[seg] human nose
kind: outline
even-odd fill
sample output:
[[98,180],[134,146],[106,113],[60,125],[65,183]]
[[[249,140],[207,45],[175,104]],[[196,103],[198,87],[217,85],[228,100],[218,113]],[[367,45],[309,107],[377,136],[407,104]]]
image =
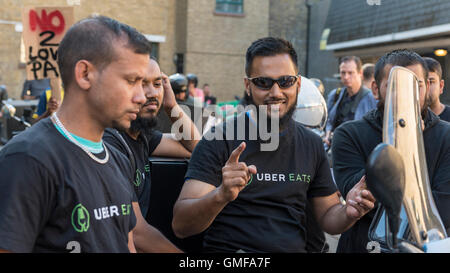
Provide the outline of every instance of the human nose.
[[279,82],[275,82],[270,90],[270,95],[273,97],[277,97],[281,95],[282,95],[282,91],[278,83]]
[[152,84],[148,84],[145,88],[144,86],[144,90],[146,98],[149,98],[157,96],[159,92],[157,88],[155,88]]
[[144,85],[138,84],[133,98],[133,102],[141,105],[145,104],[146,100],[146,97],[143,86]]

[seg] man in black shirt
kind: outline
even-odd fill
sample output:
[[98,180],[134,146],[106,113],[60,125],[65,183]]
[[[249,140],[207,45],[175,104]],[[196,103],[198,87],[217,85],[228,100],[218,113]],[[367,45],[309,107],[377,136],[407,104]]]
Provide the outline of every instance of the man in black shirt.
[[[378,93],[379,101],[378,108],[367,113],[362,120],[354,121],[344,124],[336,130],[332,147],[334,177],[339,189],[344,197],[348,195],[350,190],[365,174],[365,168],[367,160],[372,151],[382,140],[384,104],[389,73],[393,66],[402,66],[408,68],[416,74],[419,80],[419,97],[422,117],[424,124],[423,137],[429,178],[434,199],[446,229],[450,228],[450,214],[448,209],[450,205],[450,124],[440,120],[428,107],[427,100],[428,76],[427,66],[425,62],[417,53],[405,50],[396,50],[385,55],[378,60],[375,69],[375,81],[372,88]],[[337,252],[367,252],[368,232],[375,210],[365,216],[350,229],[341,235],[338,246]]]
[[[186,157],[190,157],[191,153],[201,136],[191,119],[185,114],[177,103],[168,78],[165,74],[161,72],[158,64],[155,60],[151,59],[143,82],[145,95],[147,100],[138,114],[137,119],[131,122],[131,127],[127,129],[121,128],[117,131],[107,130],[104,135],[103,139],[114,146],[126,156],[132,156],[132,159],[135,176],[132,184],[139,200],[139,204],[133,204],[142,211],[138,215],[138,225],[141,220],[144,228],[135,230],[135,242],[137,249],[147,252],[179,252],[179,250],[172,244],[157,230],[153,227],[147,224],[141,216],[147,215],[150,203],[151,174],[150,173],[149,156]],[[188,135],[184,135],[179,142],[170,134],[164,134],[154,129],[157,114],[162,105],[172,121],[183,124],[184,131],[189,132]],[[171,112],[177,114],[172,117]],[[128,148],[131,152],[129,155]]]
[[59,110],[49,118],[44,119],[11,140],[0,152],[0,251],[23,252],[135,252],[132,230],[137,223],[132,204],[136,197],[128,181],[132,180],[128,159],[116,149],[102,140],[104,129],[118,124],[128,128],[145,100],[142,84],[149,61],[150,45],[144,36],[131,27],[103,16],[81,20],[70,28],[59,45],[58,54],[58,63],[65,91],[65,98]]
[[[349,195],[345,206],[340,203],[320,137],[297,123],[291,118],[295,108],[301,79],[298,75],[297,56],[291,44],[284,40],[270,37],[255,41],[247,51],[246,74],[245,83],[246,91],[255,109],[226,120],[223,124],[212,128],[199,143],[193,153],[186,176],[186,181],[175,205],[172,226],[177,237],[187,237],[207,230],[204,239],[204,251],[212,252],[305,252],[306,232],[306,204],[308,197],[311,201],[312,208],[321,227],[330,234],[337,234],[348,228],[373,207],[373,198],[362,180]],[[260,130],[258,137],[253,134],[258,126],[269,120],[273,131],[280,133],[272,134],[273,139],[279,137],[278,147],[267,147],[267,135]]]
[[27,100],[31,100],[38,99],[45,90],[50,89],[50,79],[46,78],[45,79],[33,80],[25,80],[23,86],[21,95],[21,99]]
[[370,89],[366,88],[363,84],[362,80],[363,76],[362,63],[360,58],[356,56],[345,56],[340,60],[339,71],[343,87],[332,90],[328,95],[327,101],[328,119],[326,124],[324,141],[328,148],[330,145],[333,131],[341,124],[350,120],[357,120],[362,118],[364,114],[376,107],[376,101]]
[[440,96],[443,92],[445,83],[442,77],[442,69],[440,64],[437,60],[428,57],[424,57],[425,62],[426,62],[429,73],[428,77],[430,86],[429,98],[430,108],[435,114],[439,116],[439,118],[445,121],[450,122],[450,106],[444,104],[440,102]]

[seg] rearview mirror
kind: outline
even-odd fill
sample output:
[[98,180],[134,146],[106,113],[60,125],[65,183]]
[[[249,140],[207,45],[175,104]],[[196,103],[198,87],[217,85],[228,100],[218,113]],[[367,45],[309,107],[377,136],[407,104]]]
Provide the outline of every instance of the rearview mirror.
[[[377,200],[385,207],[388,217],[388,223],[390,230],[390,234],[385,234],[390,237],[385,239],[388,245],[394,249],[397,248],[397,234],[401,220],[400,215],[405,186],[405,169],[402,157],[392,145],[381,143],[373,150],[368,159],[366,166],[366,183],[368,188]],[[392,247],[390,244],[392,241]]]

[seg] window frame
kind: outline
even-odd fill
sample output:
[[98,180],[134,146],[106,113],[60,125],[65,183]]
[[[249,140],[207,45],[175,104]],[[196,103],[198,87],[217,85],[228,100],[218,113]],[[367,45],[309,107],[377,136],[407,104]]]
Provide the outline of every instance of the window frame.
[[[241,17],[245,16],[244,9],[244,0],[216,0],[214,12],[215,15],[224,15],[228,16]],[[227,4],[239,6],[243,7],[241,12],[226,11],[222,10],[218,10],[218,4]]]

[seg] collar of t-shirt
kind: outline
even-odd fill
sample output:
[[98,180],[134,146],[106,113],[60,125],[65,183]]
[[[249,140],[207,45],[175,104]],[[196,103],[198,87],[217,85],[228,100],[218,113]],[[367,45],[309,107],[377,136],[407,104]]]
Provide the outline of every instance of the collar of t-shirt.
[[[94,142],[78,136],[69,132],[69,133],[77,142],[83,146],[92,153],[97,154],[99,154],[103,152],[103,141],[98,142]],[[53,123],[56,129],[67,139],[72,142],[72,141],[57,124]]]

